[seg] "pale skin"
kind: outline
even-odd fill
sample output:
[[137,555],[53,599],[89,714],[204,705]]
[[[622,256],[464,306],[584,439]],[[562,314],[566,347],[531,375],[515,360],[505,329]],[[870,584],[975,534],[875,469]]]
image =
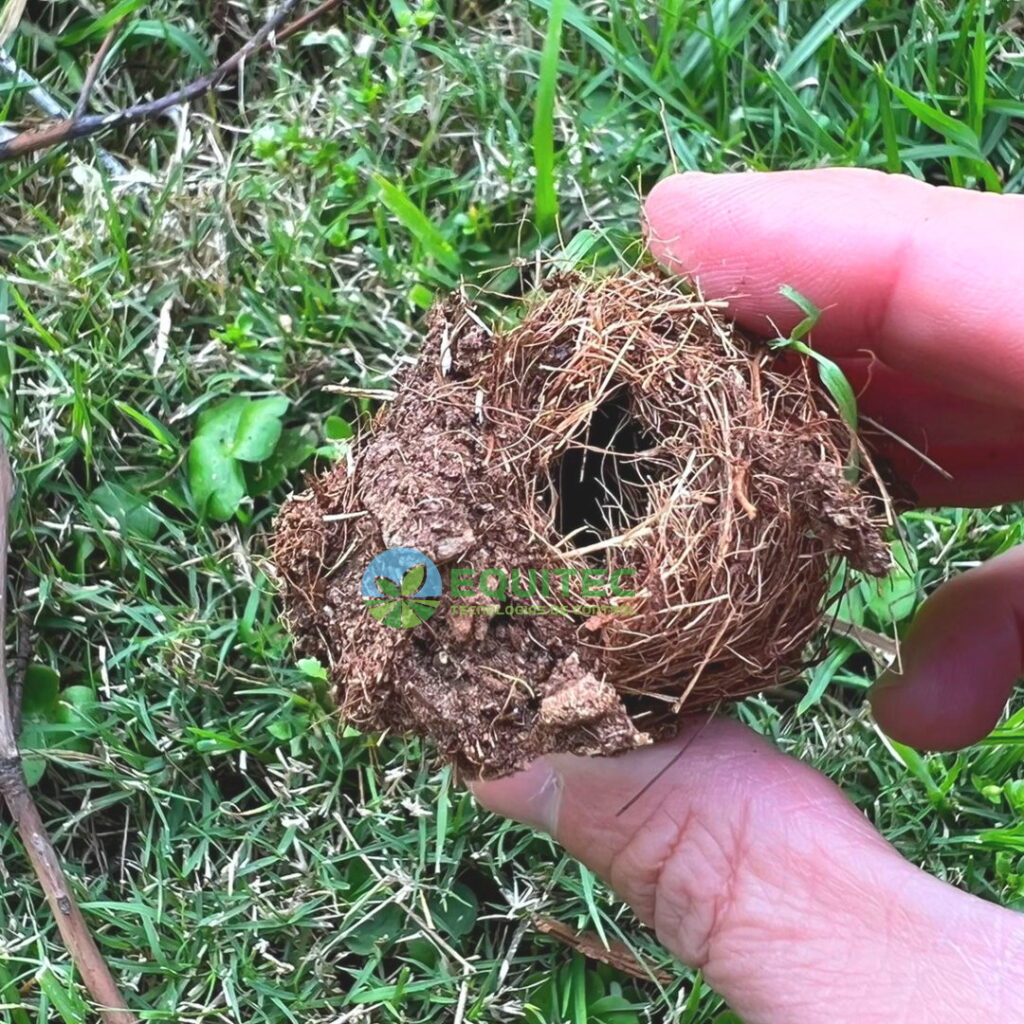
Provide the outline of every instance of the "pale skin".
[[[747,1024],[905,1024],[1024,1020],[1024,917],[937,881],[900,857],[832,782],[733,722],[718,719],[700,732],[682,757],[625,814],[616,814],[701,726],[697,722],[676,742],[613,758],[548,757],[517,776],[473,787],[484,806],[548,831],[572,854],[604,878],[680,961],[698,968]],[[656,187],[645,204],[651,252],[670,269],[695,279],[707,297],[727,299],[739,323],[767,334],[793,326],[802,316],[777,290],[788,283],[824,310],[811,343],[838,361],[858,390],[860,409],[922,450],[953,477],[949,479],[897,444],[887,453],[917,489],[921,504],[987,505],[1024,498],[1024,333],[1020,326],[1024,276],[1024,197],[978,194],[860,170],[833,169],[765,174],[671,176]],[[870,695],[880,727],[901,741],[926,749],[951,749],[975,742],[991,729],[1024,666],[1024,552],[1021,547],[951,581],[924,603],[904,648],[904,674],[880,680]]]

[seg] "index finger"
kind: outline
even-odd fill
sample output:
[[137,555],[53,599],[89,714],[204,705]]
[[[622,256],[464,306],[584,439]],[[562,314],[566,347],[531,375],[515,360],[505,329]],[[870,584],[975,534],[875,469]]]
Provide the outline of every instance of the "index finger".
[[740,324],[757,331],[789,330],[804,316],[799,309],[779,293],[780,285],[790,285],[824,311],[813,333],[815,347],[837,358],[869,352],[889,366],[941,384],[957,393],[1012,408],[1024,408],[1024,334],[1019,307],[1024,256],[1024,198],[933,186],[907,177],[860,169],[840,168],[804,171],[725,174],[686,173],[659,182],[647,199],[645,211],[649,249],[671,270],[695,278],[707,298],[725,298]]

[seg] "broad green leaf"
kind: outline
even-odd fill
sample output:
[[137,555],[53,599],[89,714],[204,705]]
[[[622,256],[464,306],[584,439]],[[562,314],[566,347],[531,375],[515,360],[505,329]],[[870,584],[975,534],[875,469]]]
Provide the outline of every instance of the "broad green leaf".
[[33,755],[24,755],[22,758],[22,770],[25,777],[26,783],[29,787],[35,786],[45,774],[47,763],[45,758]]
[[877,580],[865,580],[864,585],[868,608],[880,625],[885,626],[894,623],[899,623],[910,617],[916,608],[919,597],[916,576],[916,559],[914,551],[908,551],[902,542],[896,541],[892,544],[893,558],[893,567],[885,577]]
[[47,665],[33,663],[28,666],[25,675],[22,696],[22,712],[27,715],[35,714],[49,716],[56,711],[59,692],[60,675]]
[[353,436],[353,430],[350,423],[340,416],[333,415],[326,418],[325,425],[325,435],[328,440],[347,440]]
[[96,707],[99,703],[94,690],[86,685],[77,684],[66,687],[60,694],[61,705],[73,708],[77,711],[88,711]]
[[207,406],[200,412],[197,421],[197,434],[222,437],[226,443],[233,442],[243,412],[250,399],[241,395],[236,395]]
[[239,462],[226,452],[224,438],[218,434],[197,436],[190,445],[188,460],[189,480],[197,512],[219,521],[226,521],[234,515],[246,494],[245,480]]
[[428,902],[431,912],[431,916],[451,938],[459,939],[468,934],[474,927],[479,911],[479,905],[475,894],[465,883],[455,882],[452,886],[436,893]]
[[305,430],[297,429],[285,429],[273,453],[272,463],[279,463],[287,470],[292,470],[304,464],[315,451],[315,447]]
[[303,658],[296,661],[296,666],[302,674],[312,679],[321,680],[327,680],[327,671],[317,658]]
[[402,596],[400,586],[393,581],[385,577],[377,577],[375,582],[381,593],[392,598],[398,598]]
[[189,449],[188,467],[190,483],[198,512],[202,515],[207,514],[218,521],[227,521],[235,514],[247,492],[244,474],[234,456],[235,441],[242,418],[252,401],[244,396],[233,396],[204,410],[198,417],[197,432]]
[[401,595],[405,597],[411,597],[415,595],[423,585],[426,574],[426,568],[425,564],[419,564],[409,569],[404,576],[401,582]]
[[234,458],[244,461],[258,463],[268,459],[274,451],[282,433],[281,419],[289,404],[288,399],[280,396],[257,400],[248,400],[239,416],[231,452]]
[[53,729],[49,747],[57,749],[73,750],[84,753],[91,750],[93,738],[99,727],[93,718],[99,705],[95,693],[90,686],[76,685],[66,688],[61,692],[55,720],[64,729],[58,728]]
[[348,932],[345,941],[347,949],[360,956],[367,956],[377,953],[380,947],[388,945],[400,935],[405,924],[405,918],[402,908],[394,903],[377,904],[380,909],[372,912]]
[[119,484],[107,482],[94,489],[90,497],[93,503],[120,525],[127,536],[152,540],[158,533],[161,526],[161,520],[151,507],[147,499],[137,491],[131,491]]
[[267,732],[273,737],[281,742],[285,742],[293,738],[294,731],[291,719],[279,719],[272,722],[267,725]]

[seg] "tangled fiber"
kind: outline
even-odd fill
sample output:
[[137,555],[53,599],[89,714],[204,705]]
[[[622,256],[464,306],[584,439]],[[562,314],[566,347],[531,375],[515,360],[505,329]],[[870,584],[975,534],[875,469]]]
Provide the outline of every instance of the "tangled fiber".
[[[681,714],[777,685],[799,674],[820,624],[836,555],[863,571],[881,575],[888,568],[884,504],[847,477],[867,457],[817,381],[813,364],[743,337],[710,305],[650,270],[595,279],[561,274],[533,299],[514,328],[494,334],[460,295],[434,309],[422,354],[349,457],[283,507],[273,549],[296,649],[325,663],[344,719],[365,730],[423,735],[471,775],[505,775],[547,751],[612,754],[674,734]],[[436,565],[442,584],[440,599],[424,599],[426,578],[418,567],[364,600],[364,573],[373,557],[390,548],[416,549]],[[374,600],[400,610],[370,614]]]

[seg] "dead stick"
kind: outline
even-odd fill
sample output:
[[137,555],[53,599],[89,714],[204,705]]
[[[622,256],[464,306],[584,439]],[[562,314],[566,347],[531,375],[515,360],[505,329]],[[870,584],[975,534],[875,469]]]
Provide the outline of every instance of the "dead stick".
[[324,0],[320,4],[282,29],[276,36],[276,42],[283,42],[315,21],[335,7],[340,6],[341,0]]
[[[15,735],[5,658],[0,645],[0,790],[19,832],[27,855],[39,880],[58,925],[63,941],[80,973],[83,982],[97,1006],[100,1018],[106,1024],[138,1024],[138,1019],[127,1006],[100,952],[76,903],[26,782]],[[13,491],[13,478],[5,446],[0,441],[0,636],[3,636],[6,613],[8,517]]]
[[120,29],[120,24],[115,24],[106,35],[100,46],[89,65],[83,82],[82,89],[71,115],[71,120],[79,120],[86,112],[90,95],[105,59]]
[[[213,70],[180,89],[157,99],[135,105],[104,115],[86,115],[79,118],[69,118],[15,135],[5,141],[0,141],[0,162],[8,161],[43,149],[89,136],[115,127],[156,117],[172,107],[188,103],[216,87],[227,77],[237,71],[247,58],[267,45],[278,29],[290,35],[291,26],[282,26],[300,0],[285,0],[256,34],[238,50]],[[342,0],[328,0],[317,8],[317,16],[334,7],[339,6]],[[299,18],[295,24],[308,24],[308,19]]]
[[[64,120],[71,115],[63,106],[46,91],[42,84],[20,68],[13,58],[0,46],[0,71],[12,78],[16,85],[26,90],[31,101],[48,117]],[[97,157],[111,178],[118,179],[127,175],[127,170],[116,158],[101,147],[97,147]],[[2,127],[0,131],[0,142],[17,139],[21,133],[14,132]]]
[[31,616],[24,610],[25,600],[25,585],[20,588],[19,608],[17,614],[17,637],[15,655],[9,681],[11,709],[14,736],[16,740],[20,737],[22,724],[22,701],[25,681],[31,654],[31,637],[32,625]]

